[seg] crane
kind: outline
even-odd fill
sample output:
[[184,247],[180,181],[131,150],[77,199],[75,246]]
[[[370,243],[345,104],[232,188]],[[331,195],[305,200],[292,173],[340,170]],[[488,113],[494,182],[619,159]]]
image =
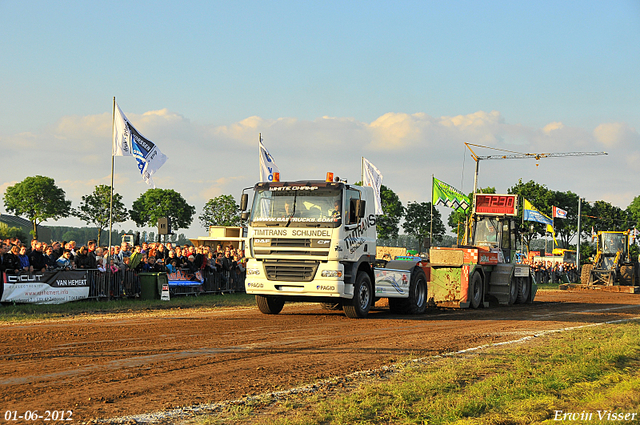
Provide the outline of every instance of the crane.
[[[467,147],[470,151],[472,157],[476,162],[474,181],[474,187],[473,194],[475,195],[477,188],[477,180],[480,160],[514,159],[534,159],[537,161],[542,158],[557,157],[588,156],[608,155],[608,152],[580,152],[536,153],[523,153],[517,152],[481,145],[464,142]],[[471,146],[496,150],[511,153],[509,154],[501,154],[481,156],[477,155],[471,148]]]
[[[590,156],[608,155],[608,152],[580,152],[536,153],[523,153],[502,149],[481,145],[464,142],[476,163],[474,180],[473,196],[475,200],[475,196],[477,189],[477,184],[479,165],[479,161],[484,160],[511,159],[534,159],[537,161],[542,158],[557,157]],[[501,154],[481,156],[476,154],[470,146],[490,149],[510,153],[508,154]],[[578,242],[577,254],[578,260],[580,253],[580,247]],[[465,244],[468,236],[467,229],[465,229]],[[580,217],[578,217],[578,229],[580,229]],[[580,202],[579,200],[578,210],[580,210]]]

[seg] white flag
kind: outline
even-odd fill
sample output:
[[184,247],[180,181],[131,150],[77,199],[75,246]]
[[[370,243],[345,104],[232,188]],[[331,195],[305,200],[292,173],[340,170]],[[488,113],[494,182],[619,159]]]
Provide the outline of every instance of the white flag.
[[130,123],[117,104],[115,106],[114,128],[113,135],[112,156],[132,156],[131,134],[129,128]]
[[363,156],[363,186],[371,186],[374,190],[376,200],[375,211],[376,215],[382,215],[383,213],[381,201],[381,195],[380,190],[383,177],[379,170],[370,162],[365,158]]
[[139,133],[122,112],[116,103],[116,112],[114,122],[114,136],[112,152],[114,156],[134,156],[136,160],[143,179],[151,188],[156,188],[151,176],[166,162],[167,158],[154,143],[149,140]]
[[274,159],[269,152],[264,146],[261,139],[259,143],[260,176],[260,182],[273,182],[275,176],[275,181],[279,181],[279,169],[275,163]]

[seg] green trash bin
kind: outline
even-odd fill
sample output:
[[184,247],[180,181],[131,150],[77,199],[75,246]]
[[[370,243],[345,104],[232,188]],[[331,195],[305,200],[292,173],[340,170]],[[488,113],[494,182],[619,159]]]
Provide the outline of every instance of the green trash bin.
[[140,299],[147,300],[160,299],[160,293],[162,293],[158,291],[158,275],[162,273],[156,273],[142,272],[137,274],[140,280],[141,290]]

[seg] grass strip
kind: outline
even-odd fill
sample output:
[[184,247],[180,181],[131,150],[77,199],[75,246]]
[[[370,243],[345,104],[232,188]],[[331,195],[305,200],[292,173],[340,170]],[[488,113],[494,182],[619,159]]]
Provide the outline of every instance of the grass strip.
[[[231,407],[226,412],[197,420],[198,424],[245,423],[280,425],[338,424],[457,424],[612,423],[612,415],[636,413],[634,424],[640,422],[640,325],[637,321],[586,328],[542,336],[526,343],[491,348],[471,354],[450,356],[417,363],[408,362],[403,371],[386,378],[364,383],[349,391],[290,397],[264,409],[248,405]],[[557,421],[558,414],[566,420]],[[573,414],[568,421],[566,414]]]
[[174,297],[169,301],[153,300],[125,299],[105,301],[87,300],[77,301],[61,304],[5,304],[0,307],[0,322],[17,322],[51,320],[63,318],[83,317],[89,315],[115,314],[124,313],[159,311],[170,309],[192,309],[224,307],[255,306],[255,297],[241,293],[232,294],[209,294],[197,296],[188,296]]

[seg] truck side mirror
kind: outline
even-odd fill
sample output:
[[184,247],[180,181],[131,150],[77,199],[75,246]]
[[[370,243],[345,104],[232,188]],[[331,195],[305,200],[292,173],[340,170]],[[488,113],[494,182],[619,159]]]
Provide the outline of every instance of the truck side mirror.
[[246,211],[243,211],[241,214],[241,220],[246,221],[249,217],[250,213]]
[[240,211],[246,211],[248,203],[248,194],[244,193],[243,193],[241,197],[241,200]]
[[357,199],[359,200],[355,200],[355,213],[358,220],[364,217],[365,216],[366,206],[366,201]]

